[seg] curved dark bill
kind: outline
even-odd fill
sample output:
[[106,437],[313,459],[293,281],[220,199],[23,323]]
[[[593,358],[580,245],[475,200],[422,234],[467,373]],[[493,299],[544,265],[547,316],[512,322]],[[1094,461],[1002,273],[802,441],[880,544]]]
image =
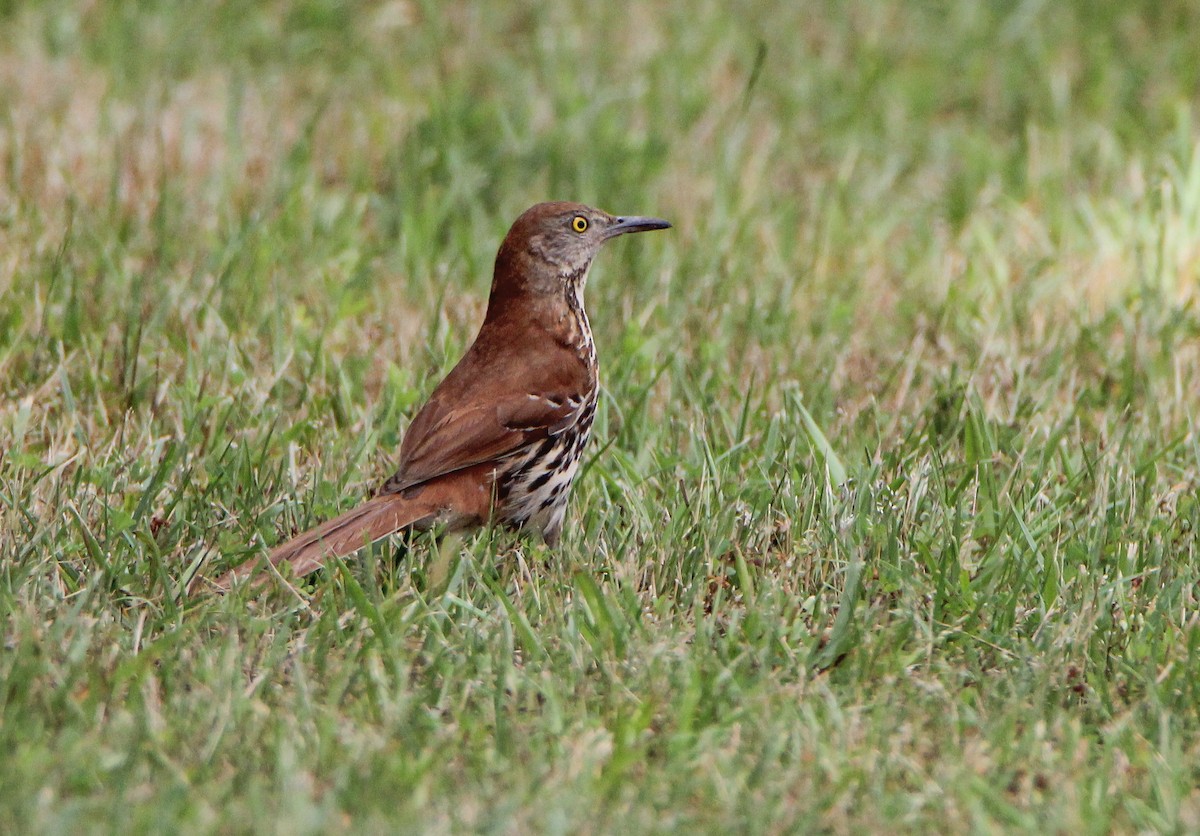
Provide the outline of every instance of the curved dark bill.
[[665,229],[670,228],[671,224],[667,221],[659,218],[638,216],[617,217],[615,223],[606,230],[606,237],[612,237],[620,234]]

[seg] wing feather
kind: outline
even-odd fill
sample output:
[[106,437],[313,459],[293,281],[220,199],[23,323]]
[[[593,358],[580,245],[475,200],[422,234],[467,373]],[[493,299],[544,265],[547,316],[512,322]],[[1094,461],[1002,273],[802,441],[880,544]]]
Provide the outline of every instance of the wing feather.
[[[399,492],[456,471],[493,461],[500,462],[549,436],[559,434],[574,423],[597,386],[593,361],[553,330],[532,324],[529,316],[521,316],[519,327],[501,323],[481,330],[475,342],[453,370],[442,381],[413,420],[405,436],[396,473],[380,488],[383,493]],[[531,340],[543,346],[537,353],[517,349]]]
[[560,433],[575,422],[582,407],[582,399],[564,394],[547,396],[523,394],[487,404],[466,405],[446,411],[427,427],[414,422],[405,441],[398,470],[384,485],[382,493],[399,492],[442,475],[490,461],[501,461],[519,452],[528,445]]

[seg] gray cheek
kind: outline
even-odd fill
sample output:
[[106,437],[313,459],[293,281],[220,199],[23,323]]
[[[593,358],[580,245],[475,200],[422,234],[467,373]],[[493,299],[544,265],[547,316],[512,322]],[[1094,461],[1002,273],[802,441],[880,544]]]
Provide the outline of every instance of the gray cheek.
[[593,254],[591,248],[581,241],[565,241],[561,238],[544,234],[534,235],[529,241],[528,251],[535,260],[539,260],[552,266],[561,278],[575,278],[585,274],[589,267]]
[[567,268],[572,254],[570,250],[561,246],[554,246],[552,241],[547,235],[538,235],[531,238],[529,242],[529,251],[535,260],[542,261],[551,265],[561,272]]
[[528,241],[528,247],[531,254],[540,259],[551,260],[555,253],[555,251],[560,248],[554,246],[554,237],[543,232],[531,236]]

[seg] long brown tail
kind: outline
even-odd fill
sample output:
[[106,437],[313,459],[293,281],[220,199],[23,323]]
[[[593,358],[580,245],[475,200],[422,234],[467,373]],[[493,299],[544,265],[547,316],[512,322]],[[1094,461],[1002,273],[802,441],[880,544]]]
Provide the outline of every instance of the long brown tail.
[[[272,550],[269,558],[271,565],[291,564],[294,576],[301,577],[318,569],[329,559],[348,555],[375,541],[406,528],[430,521],[439,514],[437,505],[423,496],[405,497],[395,493],[375,497],[361,505],[315,528],[309,530]],[[256,561],[250,561],[245,565],[230,571],[215,582],[218,587],[226,591],[236,582],[251,575],[261,565]]]

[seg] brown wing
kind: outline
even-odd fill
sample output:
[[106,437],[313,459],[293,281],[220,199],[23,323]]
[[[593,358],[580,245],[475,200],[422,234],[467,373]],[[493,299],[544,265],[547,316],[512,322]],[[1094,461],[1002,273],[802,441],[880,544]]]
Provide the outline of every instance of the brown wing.
[[580,400],[522,396],[497,403],[467,406],[447,412],[438,422],[415,438],[404,445],[399,469],[384,485],[382,492],[397,492],[445,474],[490,461],[499,461],[542,439],[560,432],[575,421],[581,406]]
[[398,470],[381,488],[382,493],[398,492],[446,474],[486,462],[503,460],[530,445],[564,430],[576,421],[595,382],[587,367],[573,352],[547,352],[542,364],[514,363],[510,355],[477,343],[436,390],[412,422],[402,445]]

